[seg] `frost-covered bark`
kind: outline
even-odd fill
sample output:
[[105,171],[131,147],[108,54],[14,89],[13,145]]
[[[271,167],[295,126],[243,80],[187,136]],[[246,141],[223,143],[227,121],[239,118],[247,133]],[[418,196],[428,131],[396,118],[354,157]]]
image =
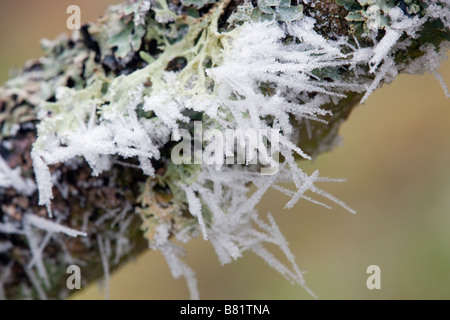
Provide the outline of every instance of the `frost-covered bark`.
[[[341,181],[320,177],[318,172],[309,175],[302,171],[300,159],[309,160],[330,149],[338,142],[338,128],[357,104],[365,100],[379,85],[392,81],[400,73],[436,72],[450,44],[449,1],[333,0],[296,2],[283,0],[233,1],[196,1],[134,0],[122,5],[112,6],[97,24],[86,25],[71,36],[43,42],[45,56],[29,63],[0,90],[0,298],[63,298],[70,293],[66,286],[66,266],[77,263],[82,269],[85,284],[101,277],[148,247],[160,250],[165,256],[173,275],[186,277],[192,298],[198,298],[194,273],[182,260],[184,252],[175,242],[184,242],[199,235],[213,244],[221,263],[229,263],[250,249],[288,279],[308,289],[287,243],[270,214],[265,218],[254,207],[270,187],[292,197],[285,207],[291,208],[300,198],[329,207],[307,193],[325,198],[353,212],[351,208],[314,184],[323,181]],[[250,163],[258,153],[268,155],[271,165],[277,164],[268,151],[276,146],[280,155],[277,170],[270,172],[260,163],[244,165],[222,163],[206,164],[175,163],[171,157],[174,146],[187,133],[195,134],[194,120],[201,120],[205,129],[220,131],[275,130],[280,134],[266,136],[272,148],[262,143],[246,154]],[[289,264],[282,264],[263,245],[267,243],[276,244],[285,255]],[[235,157],[232,145],[224,145],[227,158]],[[286,189],[284,182],[294,182],[295,190]],[[252,194],[248,188],[251,183],[257,188]]]

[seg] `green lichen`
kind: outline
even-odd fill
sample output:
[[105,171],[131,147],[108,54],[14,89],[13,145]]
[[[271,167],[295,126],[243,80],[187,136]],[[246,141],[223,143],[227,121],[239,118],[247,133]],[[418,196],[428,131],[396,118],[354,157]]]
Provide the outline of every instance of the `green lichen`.
[[[184,191],[178,186],[177,182],[181,181],[187,184],[194,183],[200,172],[200,165],[175,165],[171,162],[165,171],[154,178],[148,178],[145,184],[140,185],[141,191],[138,200],[140,204],[139,213],[143,221],[141,229],[151,245],[154,243],[154,238],[157,232],[156,228],[162,224],[171,225],[171,231],[175,234],[185,233],[191,237],[193,232],[197,231],[198,225],[197,219],[190,214],[186,205],[187,201]],[[207,222],[211,219],[210,214],[205,212],[204,217]]]
[[249,21],[258,21],[275,20],[283,22],[290,22],[300,20],[303,16],[303,7],[301,4],[292,6],[290,0],[258,0],[255,7],[251,2],[247,2],[238,7],[237,11],[231,15],[227,22],[231,25],[240,25]]
[[216,2],[216,0],[182,0],[183,5],[188,6],[193,6],[199,9],[200,8],[204,7],[205,5],[212,4]]
[[337,4],[344,6],[349,12],[345,19],[349,22],[355,33],[360,34],[366,33],[367,34],[386,28],[390,23],[389,10],[397,6],[404,10],[407,15],[417,15],[422,13],[425,7],[424,3],[418,0],[407,0],[403,1],[389,0],[337,0]]

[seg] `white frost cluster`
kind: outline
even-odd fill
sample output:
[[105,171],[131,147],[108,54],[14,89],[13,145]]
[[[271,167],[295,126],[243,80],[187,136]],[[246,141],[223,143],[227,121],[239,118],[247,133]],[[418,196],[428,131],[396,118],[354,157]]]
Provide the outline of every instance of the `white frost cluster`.
[[427,16],[427,17],[437,19],[441,21],[444,24],[445,28],[450,28],[450,1],[448,0],[428,0],[427,2],[426,0],[427,6],[426,10]]
[[26,179],[22,178],[20,168],[11,169],[5,160],[0,156],[0,188],[12,188],[16,189],[20,193],[26,195],[31,195],[36,189],[36,185],[32,180],[28,178]]

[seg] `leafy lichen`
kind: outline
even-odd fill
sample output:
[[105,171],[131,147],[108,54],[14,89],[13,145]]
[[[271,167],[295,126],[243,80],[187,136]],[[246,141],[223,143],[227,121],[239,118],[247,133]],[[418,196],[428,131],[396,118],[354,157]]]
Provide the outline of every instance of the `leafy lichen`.
[[415,0],[365,0],[337,0],[337,4],[344,6],[349,13],[346,17],[355,32],[359,34],[375,32],[389,26],[391,21],[388,11],[395,7],[401,8],[406,14],[411,16],[416,15],[423,15],[426,5],[423,1]]

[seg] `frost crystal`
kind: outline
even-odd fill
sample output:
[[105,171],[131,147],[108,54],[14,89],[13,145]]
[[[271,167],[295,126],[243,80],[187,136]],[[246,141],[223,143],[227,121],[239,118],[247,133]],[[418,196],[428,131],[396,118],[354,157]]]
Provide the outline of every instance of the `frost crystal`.
[[12,169],[8,165],[0,155],[0,187],[4,188],[8,188],[12,187],[18,191],[22,194],[27,195],[31,195],[35,191],[36,187],[35,183],[30,179],[24,179],[21,177],[20,168]]

